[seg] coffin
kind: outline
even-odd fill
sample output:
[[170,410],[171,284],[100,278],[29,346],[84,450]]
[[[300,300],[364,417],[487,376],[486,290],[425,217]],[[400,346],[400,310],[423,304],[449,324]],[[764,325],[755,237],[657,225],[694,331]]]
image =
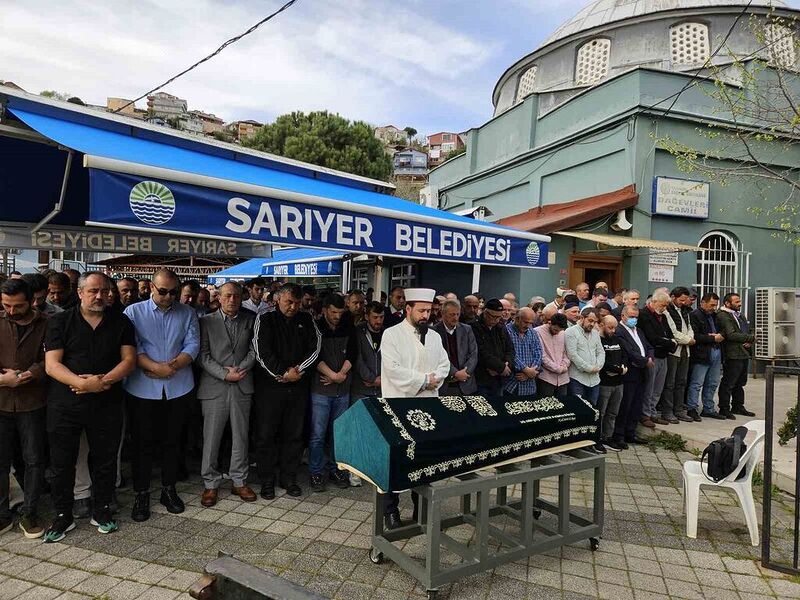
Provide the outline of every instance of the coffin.
[[539,398],[505,396],[494,398],[478,396],[444,396],[437,398],[366,398],[358,401],[334,422],[334,448],[336,460],[340,467],[368,479],[382,492],[402,490],[483,468],[567,449],[591,445],[597,440],[599,415],[589,402],[577,396]]

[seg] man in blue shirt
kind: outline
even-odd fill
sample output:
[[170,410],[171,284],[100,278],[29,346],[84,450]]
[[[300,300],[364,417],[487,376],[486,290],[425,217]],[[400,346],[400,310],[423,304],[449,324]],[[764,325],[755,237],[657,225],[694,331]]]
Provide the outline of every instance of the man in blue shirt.
[[503,389],[505,394],[521,396],[536,396],[536,378],[541,370],[542,354],[542,348],[538,334],[534,331],[533,326],[536,316],[533,310],[527,307],[522,307],[518,312],[513,321],[507,324],[508,333],[515,351],[515,361],[511,376],[505,379]]
[[150,299],[130,306],[123,311],[133,323],[136,331],[137,353],[137,369],[125,380],[124,388],[129,395],[133,449],[133,482],[136,495],[132,511],[133,521],[144,521],[150,518],[150,483],[155,442],[161,442],[161,468],[162,491],[160,501],[171,514],[183,513],[184,505],[175,489],[178,471],[180,436],[194,386],[192,363],[199,353],[200,343],[198,319],[194,309],[178,301],[181,288],[177,275],[169,269],[161,269],[154,275]]

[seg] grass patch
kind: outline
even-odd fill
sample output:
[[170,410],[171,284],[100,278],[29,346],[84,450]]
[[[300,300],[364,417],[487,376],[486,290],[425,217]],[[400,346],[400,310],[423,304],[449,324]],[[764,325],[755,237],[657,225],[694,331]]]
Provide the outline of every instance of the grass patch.
[[695,447],[692,447],[687,451],[696,457],[700,458],[702,454],[702,452],[699,448]]
[[[753,470],[752,481],[752,485],[755,492],[759,493],[763,492],[764,480],[760,465]],[[770,489],[770,493],[771,497],[776,498],[780,496],[780,490],[775,484],[771,484]]]
[[680,434],[673,434],[663,431],[648,438],[648,445],[651,451],[655,452],[659,448],[675,452],[686,451],[686,441]]

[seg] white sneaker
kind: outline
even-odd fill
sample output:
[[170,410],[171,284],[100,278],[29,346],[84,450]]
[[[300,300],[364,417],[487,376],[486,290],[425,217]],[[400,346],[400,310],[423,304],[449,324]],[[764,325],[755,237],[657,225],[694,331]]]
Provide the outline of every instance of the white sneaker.
[[360,487],[362,486],[362,482],[361,478],[351,473],[349,474],[349,478],[350,486],[353,487]]

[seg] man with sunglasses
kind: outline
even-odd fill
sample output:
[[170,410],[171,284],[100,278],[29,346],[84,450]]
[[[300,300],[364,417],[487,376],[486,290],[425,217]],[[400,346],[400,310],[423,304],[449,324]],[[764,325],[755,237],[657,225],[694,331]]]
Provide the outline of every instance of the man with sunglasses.
[[149,300],[130,305],[124,312],[133,323],[136,330],[138,367],[125,381],[125,390],[129,395],[133,452],[133,482],[136,495],[132,510],[132,520],[145,522],[150,516],[150,486],[154,449],[159,441],[161,449],[161,476],[162,492],[159,501],[173,514],[183,513],[185,507],[174,486],[177,481],[181,432],[194,386],[192,363],[199,353],[200,345],[199,327],[196,311],[191,307],[179,301],[181,287],[177,275],[169,269],[160,269],[154,276]]

